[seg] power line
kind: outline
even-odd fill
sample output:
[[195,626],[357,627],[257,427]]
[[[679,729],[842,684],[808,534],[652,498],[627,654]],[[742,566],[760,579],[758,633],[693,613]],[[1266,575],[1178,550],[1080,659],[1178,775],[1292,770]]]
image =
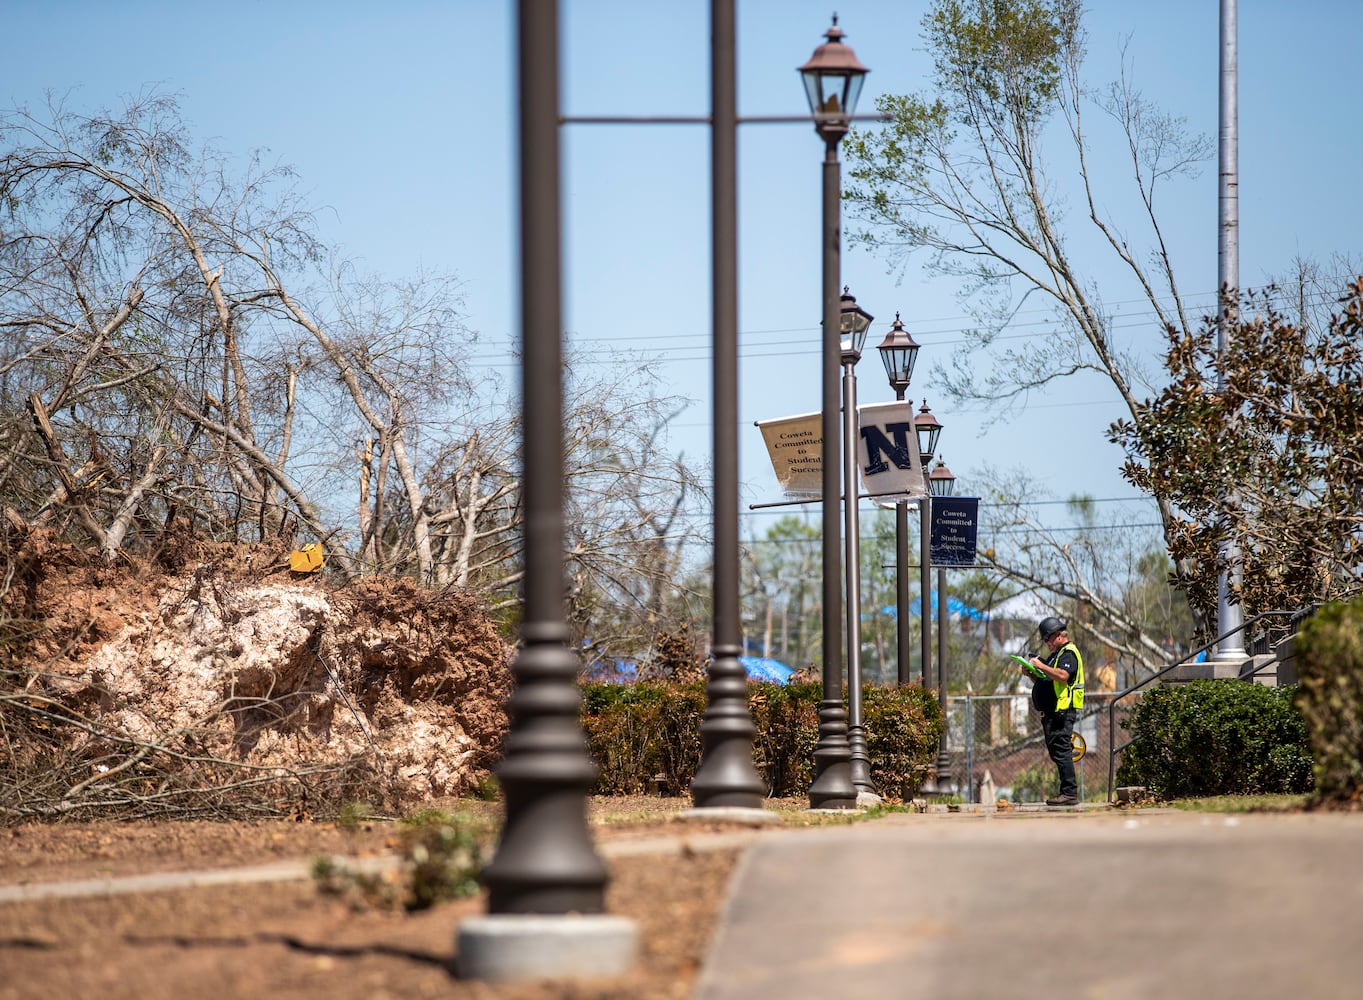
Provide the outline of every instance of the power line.
[[[1044,533],[1060,534],[1064,533],[1079,534],[1090,532],[1162,527],[1162,522],[1135,522],[1121,524],[1074,526],[1039,526],[1020,528],[994,529],[988,532],[989,536],[1000,535],[1026,535]],[[804,545],[817,546],[822,543],[819,537],[803,538],[755,538],[747,540],[743,544],[749,547],[759,545]]]
[[1136,522],[1123,524],[1058,527],[1040,526],[1025,528],[995,529],[991,533],[999,535],[1028,534],[1040,532],[1072,532],[1081,533],[1091,531],[1105,531],[1138,528],[1146,528],[1163,527],[1162,522]]
[[[980,507],[1022,507],[1070,504],[1077,501],[1069,499],[1019,501],[1007,503],[1003,502],[994,503],[981,501]],[[1153,502],[1153,498],[1137,495],[1129,497],[1079,498],[1077,502],[1081,504],[1148,502]],[[763,509],[741,512],[748,516],[786,516],[790,510],[772,509]],[[810,501],[811,504],[818,503],[816,499]]]
[[[822,353],[817,338],[818,326],[741,331],[739,358],[812,357]],[[578,342],[593,344],[626,343],[637,345],[653,341],[665,342],[663,346],[638,348],[630,353],[655,355],[657,361],[668,363],[711,361],[712,355],[708,350],[710,333],[704,332],[680,336],[667,334],[590,337]],[[924,321],[910,328],[916,338],[935,338],[940,335],[952,336],[945,340],[933,339],[922,346],[933,347],[954,346],[971,342],[966,335],[971,329],[959,325],[971,317],[959,316]],[[1017,332],[998,334],[991,342],[1026,339],[1036,336],[1035,328],[1051,326],[1053,311],[1039,309],[1021,312],[1016,315],[1047,314],[1041,318],[1022,322],[1010,321],[1005,328]],[[1152,309],[1110,316],[1108,329],[1113,332],[1136,329],[1158,322],[1158,316]],[[574,356],[580,364],[614,363],[619,360],[613,352],[578,347]],[[788,342],[754,343],[752,338],[775,334],[797,334],[807,338],[808,348],[792,351]],[[1196,313],[1217,306],[1216,292],[1205,292],[1189,296],[1184,309]],[[516,362],[508,359],[504,361],[487,361],[475,367],[498,369],[515,368]],[[1305,304],[1312,306],[1327,305],[1335,300],[1334,294],[1321,292]],[[1149,301],[1144,299],[1129,299],[1110,304],[1114,306]],[[779,352],[764,352],[756,349],[778,346],[782,348]],[[684,346],[678,354],[679,342],[692,341],[698,342]],[[924,324],[943,323],[939,328],[925,328]],[[509,342],[501,347],[509,354],[513,346]]]

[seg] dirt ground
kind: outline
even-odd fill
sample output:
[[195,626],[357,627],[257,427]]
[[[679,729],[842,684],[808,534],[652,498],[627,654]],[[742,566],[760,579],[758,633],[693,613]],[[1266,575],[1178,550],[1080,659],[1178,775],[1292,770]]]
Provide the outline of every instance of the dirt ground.
[[[380,1000],[385,997],[455,997],[494,1000],[549,1000],[553,998],[679,998],[688,996],[703,958],[738,852],[731,849],[606,858],[612,877],[607,896],[608,912],[633,918],[639,927],[642,953],[635,969],[625,977],[581,983],[553,982],[496,986],[460,980],[453,970],[455,930],[460,918],[485,910],[481,896],[410,914],[372,909],[357,911],[306,882],[236,885],[86,898],[0,903],[0,999],[87,995],[148,1000],[208,995],[220,998],[272,997]],[[396,827],[375,822],[347,831],[330,824],[273,821],[261,823],[29,825],[0,830],[0,885],[253,865],[325,854],[371,857],[394,853]],[[597,845],[664,836],[687,838],[739,829],[732,825],[678,821],[674,814],[690,804],[680,800],[592,800],[591,825]]]

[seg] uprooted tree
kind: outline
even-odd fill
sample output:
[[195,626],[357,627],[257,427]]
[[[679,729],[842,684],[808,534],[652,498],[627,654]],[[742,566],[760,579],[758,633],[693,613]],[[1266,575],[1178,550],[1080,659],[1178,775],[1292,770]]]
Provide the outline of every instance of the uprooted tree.
[[[397,800],[464,789],[495,752],[507,680],[505,625],[514,619],[523,564],[520,433],[513,399],[470,361],[478,336],[463,324],[456,282],[441,275],[394,282],[364,276],[324,248],[286,168],[195,147],[172,98],[145,93],[114,112],[83,113],[61,104],[0,115],[0,769],[0,816],[242,814],[314,809],[363,789]],[[580,641],[628,656],[692,610],[681,569],[699,485],[690,468],[667,450],[666,428],[681,401],[658,394],[644,365],[571,369],[564,409],[570,619]],[[289,550],[316,541],[326,552],[325,578],[290,579]]]
[[[7,457],[0,478],[4,517],[12,530],[51,529],[63,540],[96,547],[106,560],[154,550],[185,533],[215,540],[317,541],[325,548],[329,569],[346,577],[396,573],[430,586],[459,585],[497,604],[514,604],[520,581],[520,432],[508,392],[469,362],[478,337],[461,320],[457,283],[444,275],[384,282],[331,259],[287,170],[252,157],[235,173],[234,160],[210,147],[196,152],[173,99],[149,93],[116,111],[84,114],[56,102],[41,113],[19,110],[0,117],[0,443]],[[581,511],[566,553],[575,589],[611,611],[610,632],[634,639],[661,615],[685,615],[688,601],[670,583],[695,524],[687,517],[699,492],[691,469],[666,451],[665,430],[680,401],[657,394],[643,365],[621,365],[608,377],[572,370],[565,410],[567,492]],[[576,617],[589,637],[601,629],[589,611]]]
[[[1134,420],[1140,412],[1141,361],[1122,349],[1106,299],[1136,295],[1150,311],[1152,327],[1193,330],[1156,205],[1168,184],[1194,174],[1213,149],[1209,139],[1189,132],[1184,121],[1153,108],[1126,75],[1106,88],[1091,91],[1083,78],[1086,39],[1079,0],[935,0],[922,22],[934,73],[932,88],[923,95],[885,95],[876,108],[890,117],[888,125],[856,130],[847,144],[850,182],[845,197],[862,243],[900,267],[914,254],[925,254],[930,269],[961,280],[964,305],[979,322],[949,363],[933,372],[951,397],[968,401],[992,401],[995,413],[1066,376],[1090,370],[1109,380]],[[1015,349],[1005,337],[1024,302],[1049,306],[1056,321]],[[1094,134],[1111,147],[1124,149],[1126,178],[1099,177]],[[1171,543],[1177,518],[1165,497],[1155,495]],[[1100,266],[1124,275],[1119,291],[1096,280]]]

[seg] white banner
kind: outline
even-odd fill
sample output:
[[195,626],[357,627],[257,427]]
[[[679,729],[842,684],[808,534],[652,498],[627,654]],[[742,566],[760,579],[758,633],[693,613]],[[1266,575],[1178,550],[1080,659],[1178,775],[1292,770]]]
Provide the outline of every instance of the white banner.
[[756,422],[763,435],[778,483],[785,494],[790,498],[822,497],[822,451],[821,414],[813,413]]
[[924,471],[921,466],[913,420],[912,404],[908,400],[859,406],[858,464],[865,493],[870,494],[878,506],[889,507],[900,501],[915,501],[930,495]]
[[[901,500],[915,501],[929,495],[926,479],[920,466],[911,404],[907,400],[858,406],[858,464],[862,493],[871,495],[877,505],[888,507]],[[758,421],[778,483],[789,498],[817,498],[822,496],[822,416],[818,413]]]

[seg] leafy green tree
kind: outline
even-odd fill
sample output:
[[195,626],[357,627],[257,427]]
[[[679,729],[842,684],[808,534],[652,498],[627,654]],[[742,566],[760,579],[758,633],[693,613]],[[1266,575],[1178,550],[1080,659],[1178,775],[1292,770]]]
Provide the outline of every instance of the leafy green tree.
[[1127,450],[1124,475],[1136,486],[1155,495],[1178,513],[1169,537],[1170,552],[1179,567],[1178,584],[1192,604],[1210,617],[1217,604],[1218,547],[1225,538],[1234,539],[1241,551],[1243,579],[1232,586],[1231,600],[1242,604],[1246,617],[1269,610],[1293,610],[1315,602],[1340,600],[1363,590],[1359,564],[1363,547],[1363,349],[1363,277],[1341,291],[1338,310],[1322,329],[1288,321],[1277,311],[1271,295],[1251,296],[1249,312],[1260,314],[1232,326],[1222,352],[1217,330],[1210,324],[1193,333],[1168,330],[1168,386],[1132,417],[1114,424],[1109,435]]
[[1185,594],[1174,586],[1173,563],[1165,552],[1152,547],[1137,558],[1135,576],[1124,591],[1123,602],[1127,614],[1146,634],[1160,639],[1171,659],[1188,651],[1186,647],[1194,634],[1193,616]]
[[769,526],[763,538],[750,540],[741,563],[743,605],[747,622],[745,632],[748,640],[759,645],[762,651],[798,669],[819,662],[822,656],[821,531],[816,522],[794,515],[785,515]]
[[[931,270],[960,279],[963,303],[979,323],[948,364],[933,373],[954,399],[995,402],[994,413],[1008,412],[998,401],[1017,401],[1073,373],[1092,370],[1109,380],[1134,420],[1139,412],[1140,366],[1118,344],[1096,275],[1122,268],[1119,296],[1141,295],[1159,326],[1191,331],[1170,250],[1156,212],[1157,197],[1172,180],[1193,175],[1214,149],[1208,137],[1189,133],[1183,120],[1150,106],[1125,76],[1105,88],[1091,91],[1081,77],[1086,44],[1080,0],[935,0],[922,22],[934,75],[926,94],[882,96],[876,104],[890,124],[853,132],[846,144],[850,183],[844,195],[859,240],[900,267],[920,252]],[[1054,309],[1054,323],[1016,349],[1001,338],[1024,300],[1041,299]],[[1126,152],[1126,185],[1099,182],[1092,172],[1095,145]],[[1174,512],[1160,499],[1160,518],[1172,534]]]
[[[864,679],[886,682],[896,681],[898,674],[898,616],[896,582],[894,517],[891,511],[878,510],[861,519],[860,551],[862,668]],[[911,584],[911,594],[917,590]]]

